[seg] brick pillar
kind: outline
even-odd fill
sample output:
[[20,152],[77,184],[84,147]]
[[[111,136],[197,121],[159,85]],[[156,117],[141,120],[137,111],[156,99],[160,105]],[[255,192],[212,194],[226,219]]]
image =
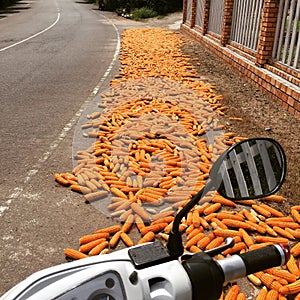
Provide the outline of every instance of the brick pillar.
[[262,68],[272,56],[272,52],[274,43],[277,20],[279,8],[279,4],[280,0],[264,0],[262,12],[262,17],[260,26],[260,30],[257,50],[256,59],[256,64]]
[[232,20],[233,8],[234,4],[234,0],[225,0],[224,3],[223,21],[221,39],[221,45],[224,46],[227,44],[230,38],[231,32]]
[[183,25],[186,21],[187,17],[187,1],[189,0],[183,0]]
[[192,6],[191,21],[191,27],[192,29],[195,25],[196,14],[197,0],[192,0]]
[[209,16],[210,4],[210,0],[205,0],[204,6],[203,17],[203,32],[204,36],[206,34],[208,30]]

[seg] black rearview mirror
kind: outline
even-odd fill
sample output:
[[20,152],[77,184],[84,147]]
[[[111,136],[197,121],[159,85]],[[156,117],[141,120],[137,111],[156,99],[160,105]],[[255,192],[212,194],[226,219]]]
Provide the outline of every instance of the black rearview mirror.
[[213,165],[210,174],[209,179],[205,187],[200,190],[179,212],[174,219],[173,227],[170,233],[167,246],[170,254],[175,257],[179,257],[183,252],[182,238],[179,229],[180,222],[195,205],[200,202],[204,195],[211,190],[216,190],[224,197],[233,200],[253,199],[265,197],[274,193],[279,190],[284,180],[286,172],[286,158],[283,150],[279,143],[272,139],[268,138],[254,138],[241,141],[228,149],[219,157]]
[[260,198],[273,194],[278,190],[284,181],[286,170],[286,161],[284,152],[281,146],[275,141],[271,139],[260,138],[245,140],[233,146],[224,153],[213,167],[210,177],[214,183],[215,189],[224,197],[233,200],[251,199]]

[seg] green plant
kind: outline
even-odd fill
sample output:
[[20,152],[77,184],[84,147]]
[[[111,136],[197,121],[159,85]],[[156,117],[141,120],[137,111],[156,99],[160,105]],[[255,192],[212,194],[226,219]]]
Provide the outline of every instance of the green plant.
[[106,10],[113,11],[122,11],[125,9],[127,13],[132,12],[136,9],[149,9],[157,13],[157,15],[165,15],[165,14],[181,10],[182,8],[182,0],[104,0],[105,8]]
[[106,10],[111,11],[122,10],[123,7],[124,9],[124,5],[122,0],[104,0],[105,11]]
[[16,3],[18,1],[16,0],[0,0],[0,8],[3,9],[7,7]]
[[156,17],[158,15],[157,12],[151,9],[146,7],[141,7],[143,8],[138,8],[133,10],[131,14],[131,18],[135,20],[139,20],[149,18]]

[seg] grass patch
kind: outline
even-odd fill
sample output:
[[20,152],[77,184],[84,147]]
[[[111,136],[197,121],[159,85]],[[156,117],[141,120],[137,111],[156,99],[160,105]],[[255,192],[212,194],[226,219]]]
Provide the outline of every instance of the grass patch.
[[131,19],[139,21],[137,20],[140,20],[150,18],[158,16],[158,13],[155,11],[151,9],[146,7],[141,7],[143,8],[138,8],[133,10],[131,14]]

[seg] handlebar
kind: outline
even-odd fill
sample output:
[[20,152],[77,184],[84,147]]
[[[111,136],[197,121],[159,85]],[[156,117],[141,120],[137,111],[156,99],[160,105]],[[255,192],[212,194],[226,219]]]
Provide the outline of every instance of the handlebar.
[[286,248],[278,244],[274,244],[255,250],[251,251],[238,255],[234,255],[230,257],[217,261],[217,263],[223,271],[224,275],[224,282],[228,282],[257,272],[263,270],[276,266],[279,266],[284,264],[288,261],[289,253]]
[[199,299],[214,300],[219,298],[222,292],[223,283],[241,278],[253,273],[273,267],[285,264],[289,258],[289,250],[281,245],[275,244],[241,254],[237,254],[230,257],[215,261],[211,256],[204,252],[197,253],[190,257],[182,263],[191,281],[193,290],[193,299]]
[[[241,254],[236,254],[220,260],[213,259],[217,250],[223,252],[224,247],[220,246],[212,250],[195,254],[184,254],[180,259],[176,259],[169,255],[166,249],[159,242],[155,242],[117,251],[106,256],[96,256],[42,270],[32,275],[4,295],[1,299],[5,300],[20,299],[86,299],[105,299],[130,299],[157,299],[188,300],[195,299],[215,300],[219,299],[222,292],[224,282],[232,281],[258,271],[284,264],[289,260],[289,251],[280,245],[272,245],[256,250]],[[227,243],[226,247],[231,244]]]

